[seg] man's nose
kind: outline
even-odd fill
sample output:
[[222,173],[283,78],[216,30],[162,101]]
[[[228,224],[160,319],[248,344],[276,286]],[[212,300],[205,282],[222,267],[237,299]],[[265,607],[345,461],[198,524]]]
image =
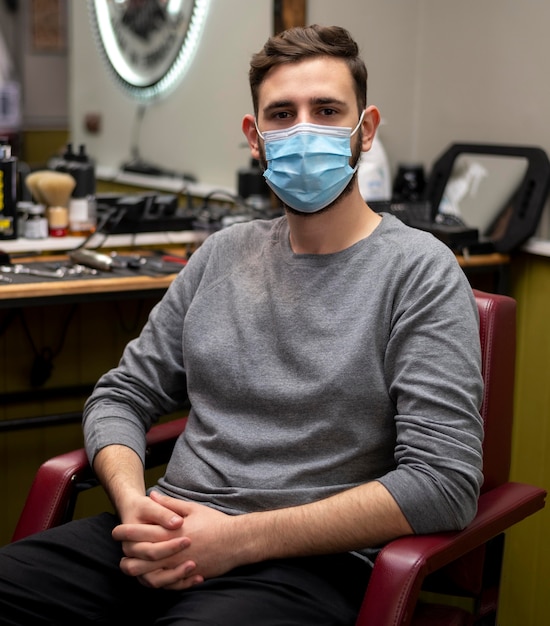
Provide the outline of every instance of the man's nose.
[[309,112],[305,111],[303,112],[298,112],[297,116],[296,117],[296,124],[303,123],[313,123],[312,115]]

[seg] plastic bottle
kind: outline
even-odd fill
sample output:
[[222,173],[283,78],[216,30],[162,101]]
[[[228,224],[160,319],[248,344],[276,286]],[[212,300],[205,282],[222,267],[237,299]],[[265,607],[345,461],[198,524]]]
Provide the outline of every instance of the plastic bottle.
[[85,146],[81,143],[78,153],[73,151],[72,144],[68,144],[62,159],[56,163],[55,169],[71,174],[76,182],[69,204],[69,228],[70,234],[75,236],[88,235],[95,231],[97,220],[95,193],[95,165],[86,153]]
[[362,153],[358,169],[358,178],[360,193],[365,201],[386,200],[390,200],[392,195],[390,170],[388,158],[382,142],[379,140],[378,135],[375,135],[371,148],[368,152]]
[[17,238],[17,158],[11,155],[11,147],[7,138],[1,136],[0,141],[0,240],[5,239],[13,239]]

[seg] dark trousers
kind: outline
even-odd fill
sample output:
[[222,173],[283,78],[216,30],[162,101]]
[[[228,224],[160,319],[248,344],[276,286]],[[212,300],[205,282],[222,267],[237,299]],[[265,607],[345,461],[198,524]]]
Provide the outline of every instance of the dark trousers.
[[347,554],[271,561],[235,569],[227,574],[182,592],[144,588],[136,579],[123,575],[118,566],[122,556],[120,544],[111,538],[111,531],[119,521],[109,513],[72,522],[6,546],[0,550],[0,625],[112,625],[123,626],[132,625],[276,626],[310,625],[353,626],[370,573],[370,567],[356,557]]

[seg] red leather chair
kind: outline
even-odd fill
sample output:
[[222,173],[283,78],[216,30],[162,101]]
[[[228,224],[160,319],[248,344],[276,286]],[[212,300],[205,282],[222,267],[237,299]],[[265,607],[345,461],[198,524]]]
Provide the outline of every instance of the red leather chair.
[[[383,548],[377,559],[356,626],[459,626],[495,623],[503,544],[503,531],[544,507],[546,491],[537,487],[508,481],[510,467],[515,355],[515,301],[508,297],[475,291],[480,317],[480,329],[485,387],[482,414],[485,424],[484,457],[484,483],[475,520],[463,531],[404,537],[391,542]],[[13,541],[71,519],[75,500],[79,491],[96,483],[83,450],[76,450],[48,460],[39,468],[13,536]],[[163,464],[169,456],[175,439],[185,426],[185,417],[156,426],[148,434],[147,467]],[[428,589],[471,599],[472,610],[424,602],[418,597]]]

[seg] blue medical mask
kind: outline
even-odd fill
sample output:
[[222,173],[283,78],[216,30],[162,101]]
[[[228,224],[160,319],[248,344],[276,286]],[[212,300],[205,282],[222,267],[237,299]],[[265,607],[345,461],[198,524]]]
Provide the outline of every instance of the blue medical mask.
[[300,212],[313,213],[323,209],[339,197],[357,170],[357,164],[354,169],[348,164],[352,154],[350,139],[357,131],[363,120],[364,112],[355,128],[301,123],[288,128],[268,131],[261,133],[256,124],[256,130],[265,143],[265,154],[268,166],[263,175],[271,188],[284,204]]

